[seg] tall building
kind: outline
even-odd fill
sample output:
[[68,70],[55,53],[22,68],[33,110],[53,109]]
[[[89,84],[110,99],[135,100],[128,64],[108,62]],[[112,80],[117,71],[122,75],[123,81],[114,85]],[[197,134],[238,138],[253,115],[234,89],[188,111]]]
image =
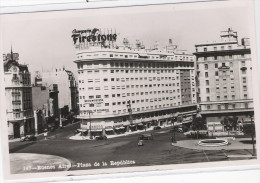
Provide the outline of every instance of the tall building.
[[214,42],[195,45],[196,49],[195,53],[197,64],[198,90],[198,97],[202,114],[206,117],[208,122],[220,122],[226,116],[237,116],[240,122],[245,122],[250,121],[248,114],[253,111],[252,74],[252,62],[251,57],[250,42],[248,38],[242,38],[240,43],[237,33],[230,28],[226,31],[222,31],[220,35],[221,40]]
[[116,41],[117,35],[110,33],[106,35],[96,28],[92,30],[74,32],[72,36],[75,46],[77,50],[75,62],[77,64],[78,72],[79,104],[80,112],[78,117],[82,122],[82,128],[87,130],[93,134],[104,134],[116,129],[130,129],[145,125],[149,126],[152,123],[162,125],[171,121],[174,117],[181,116],[184,121],[190,122],[192,114],[196,112],[196,93],[194,64],[195,58],[193,54],[188,54],[184,51],[177,51],[171,40],[169,41],[169,45],[160,50],[158,42],[153,49],[146,49],[144,45],[139,41],[136,42],[135,46],[131,46],[128,40],[124,38],[122,46]]
[[37,72],[35,79],[35,85],[42,86],[44,86],[48,88],[53,85],[57,85],[58,89],[59,89],[58,100],[59,109],[60,109],[62,117],[65,117],[71,112],[77,113],[78,109],[77,100],[78,95],[77,84],[74,76],[72,72],[68,70],[67,71],[64,67],[57,69],[53,69],[49,71],[45,71],[41,73]]
[[18,138],[21,136],[34,132],[34,122],[32,104],[32,91],[30,73],[28,69],[27,65],[23,65],[18,62],[19,58],[19,53],[13,53],[11,49],[11,53],[4,55],[4,76],[5,88],[6,104],[6,108],[8,128],[8,132],[9,138]]

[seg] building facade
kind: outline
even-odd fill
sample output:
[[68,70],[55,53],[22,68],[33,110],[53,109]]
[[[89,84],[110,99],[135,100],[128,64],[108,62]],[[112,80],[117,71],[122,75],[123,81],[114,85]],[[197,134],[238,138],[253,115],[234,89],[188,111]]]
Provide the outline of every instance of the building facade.
[[58,92],[58,103],[62,118],[63,117],[65,117],[71,112],[77,113],[78,109],[77,100],[78,100],[78,96],[77,83],[73,74],[71,71],[67,70],[63,67],[58,69],[53,69],[49,71],[45,71],[40,74],[36,74],[35,81],[36,82],[42,86],[49,88],[50,86],[57,85],[59,91]]
[[[237,33],[231,29],[226,30],[228,31],[222,31],[220,35],[220,41],[195,45],[196,51],[194,54],[196,57],[197,65],[198,93],[198,99],[200,104],[201,114],[207,117],[207,122],[212,122],[220,124],[220,121],[226,116],[238,116],[240,122],[245,122],[250,121],[249,113],[253,112],[252,71],[252,64],[249,38],[243,38],[239,42]],[[224,130],[221,127],[220,130]]]
[[34,122],[32,104],[32,90],[30,74],[27,65],[23,65],[18,63],[19,57],[19,53],[13,53],[11,49],[11,53],[4,55],[4,76],[5,88],[6,104],[6,108],[8,128],[8,132],[9,138],[18,138],[27,134],[34,133]]
[[[113,40],[98,42],[93,41],[77,43],[76,40],[74,43],[77,49],[76,58],[74,62],[77,64],[78,72],[79,104],[80,112],[78,117],[82,122],[82,128],[87,130],[92,133],[106,134],[110,131],[120,129],[128,130],[129,128],[133,130],[140,126],[148,126],[151,124],[162,125],[170,122],[179,115],[182,115],[184,120],[189,119],[192,114],[196,112],[196,93],[194,64],[195,60],[194,56],[183,51],[177,51],[175,46],[170,41],[168,46],[163,49],[159,49],[157,44],[154,49],[147,49],[138,41],[134,47],[129,45],[128,40],[124,39],[123,45],[119,47],[117,42]],[[100,34],[101,38],[105,36]]]

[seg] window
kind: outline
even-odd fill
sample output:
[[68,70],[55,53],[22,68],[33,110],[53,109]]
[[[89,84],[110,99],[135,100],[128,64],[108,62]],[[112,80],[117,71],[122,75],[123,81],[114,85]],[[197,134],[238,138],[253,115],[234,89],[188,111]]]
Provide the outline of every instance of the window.
[[217,56],[214,56],[214,60],[217,60]]
[[210,89],[208,88],[206,88],[206,93],[210,93]]
[[217,96],[217,100],[220,100],[220,96]]
[[215,68],[218,68],[218,64],[216,62],[215,64]]
[[243,77],[242,80],[243,83],[246,83],[246,77]]
[[242,61],[241,64],[241,66],[245,66],[245,61]]
[[209,69],[208,68],[208,64],[204,64],[205,70]]
[[208,72],[205,72],[205,77],[208,77]]
[[225,104],[225,109],[228,110],[228,104]]
[[208,51],[207,50],[207,48],[204,48],[204,52]]
[[218,105],[218,110],[221,110],[221,105]]
[[109,103],[105,103],[105,106],[109,106]]
[[215,71],[215,76],[218,76],[218,71]]
[[210,101],[210,97],[207,97],[207,101]]
[[217,47],[214,47],[214,51],[217,51]]
[[209,85],[209,80],[206,80],[206,85]]

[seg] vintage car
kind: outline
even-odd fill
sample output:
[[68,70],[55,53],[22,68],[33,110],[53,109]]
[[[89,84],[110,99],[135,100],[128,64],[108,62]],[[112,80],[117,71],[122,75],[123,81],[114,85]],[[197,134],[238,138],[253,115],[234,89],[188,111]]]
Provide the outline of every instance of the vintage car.
[[107,136],[106,135],[102,135],[100,136],[96,136],[95,139],[98,140],[107,140]]
[[160,126],[156,126],[152,129],[157,130],[161,129],[161,127]]
[[139,138],[139,140],[153,140],[153,136],[152,133],[145,133],[147,134],[142,134]]
[[23,137],[22,136],[20,140],[21,142],[28,141],[36,141],[37,139],[38,138],[34,135],[27,135]]
[[143,146],[144,145],[143,140],[139,140],[138,142],[138,146]]

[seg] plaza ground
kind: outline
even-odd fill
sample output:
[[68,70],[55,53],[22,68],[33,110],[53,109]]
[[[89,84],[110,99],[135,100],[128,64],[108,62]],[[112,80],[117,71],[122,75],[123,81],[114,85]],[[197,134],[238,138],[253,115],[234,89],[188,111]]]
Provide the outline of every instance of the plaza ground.
[[[26,155],[30,158],[31,154],[43,155],[51,155],[48,157],[62,158],[66,162],[70,161],[71,167],[67,170],[82,170],[98,168],[116,168],[119,163],[120,167],[135,166],[145,166],[158,165],[177,164],[196,163],[216,161],[221,161],[242,160],[256,158],[252,156],[252,144],[248,143],[251,139],[236,139],[227,146],[223,146],[220,148],[209,148],[201,147],[196,145],[198,140],[192,140],[188,139],[181,133],[176,133],[177,144],[171,144],[172,131],[170,133],[170,127],[168,127],[158,130],[148,132],[153,134],[154,140],[144,140],[144,146],[137,146],[138,138],[143,132],[107,139],[109,140],[71,140],[70,138],[76,129],[80,127],[78,123],[65,128],[57,130],[48,134],[48,139],[45,141],[43,136],[39,136],[37,142],[9,142],[9,152],[17,157],[20,155]],[[33,161],[23,161],[18,163],[11,158],[11,165],[13,162],[13,166],[29,166],[34,163]],[[47,166],[50,165],[48,161],[39,161],[35,164]],[[18,168],[20,173],[27,173],[31,171]],[[51,171],[63,171],[67,169],[55,169]],[[111,163],[111,161],[117,162],[118,164]],[[107,165],[102,167],[103,162]],[[62,163],[66,165],[70,163]]]

